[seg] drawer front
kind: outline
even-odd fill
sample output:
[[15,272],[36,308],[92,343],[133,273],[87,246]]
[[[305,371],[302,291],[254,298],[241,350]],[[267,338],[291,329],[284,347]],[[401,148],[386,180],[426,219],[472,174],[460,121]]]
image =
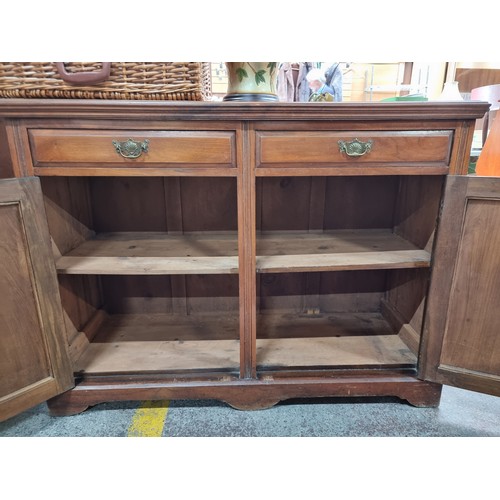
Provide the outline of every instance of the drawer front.
[[257,167],[303,167],[372,166],[409,166],[420,165],[445,167],[449,165],[453,133],[449,130],[441,131],[369,131],[355,132],[328,131],[312,132],[301,131],[281,132],[257,132]]
[[195,167],[235,167],[235,132],[203,131],[157,131],[63,130],[31,129],[29,133],[33,166],[38,167],[78,166],[107,167],[176,167],[180,166]]

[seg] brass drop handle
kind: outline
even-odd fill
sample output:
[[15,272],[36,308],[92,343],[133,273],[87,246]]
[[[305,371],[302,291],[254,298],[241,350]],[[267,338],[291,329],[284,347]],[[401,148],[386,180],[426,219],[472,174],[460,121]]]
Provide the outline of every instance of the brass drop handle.
[[338,141],[340,153],[344,152],[348,156],[353,157],[357,157],[362,156],[366,154],[372,150],[373,141],[369,140],[364,142],[356,138],[351,141],[346,142],[341,140]]
[[149,140],[147,139],[142,142],[138,142],[131,139],[127,139],[129,140],[121,142],[114,140],[112,142],[117,152],[123,157],[129,159],[135,159],[141,156],[143,152],[148,152]]

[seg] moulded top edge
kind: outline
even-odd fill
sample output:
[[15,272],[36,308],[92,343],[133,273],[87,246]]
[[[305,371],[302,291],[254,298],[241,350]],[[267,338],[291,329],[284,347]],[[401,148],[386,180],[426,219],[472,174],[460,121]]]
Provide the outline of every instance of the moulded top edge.
[[446,102],[438,101],[416,102],[358,102],[322,103],[242,102],[151,101],[53,99],[0,99],[0,118],[66,118],[71,117],[117,119],[130,118],[151,119],[203,120],[215,119],[240,120],[348,120],[441,119],[474,119],[482,117],[489,108],[489,103],[480,101],[466,101]]

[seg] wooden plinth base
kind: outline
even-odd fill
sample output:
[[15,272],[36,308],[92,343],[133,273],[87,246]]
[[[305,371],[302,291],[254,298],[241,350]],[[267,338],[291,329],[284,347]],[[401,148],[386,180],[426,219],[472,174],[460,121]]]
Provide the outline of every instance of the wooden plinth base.
[[439,405],[442,385],[418,380],[414,376],[396,372],[384,372],[367,374],[338,374],[334,377],[320,377],[310,376],[301,378],[286,376],[264,376],[259,379],[250,379],[246,380],[223,377],[219,380],[135,380],[130,377],[119,379],[115,377],[110,381],[104,378],[84,381],[78,384],[75,388],[48,401],[50,413],[55,416],[72,415],[82,412],[88,407],[102,402],[136,400],[187,399],[214,399],[223,401],[235,409],[246,410],[254,410],[268,408],[283,400],[295,398],[335,397],[390,396],[398,397],[417,407],[435,407]]

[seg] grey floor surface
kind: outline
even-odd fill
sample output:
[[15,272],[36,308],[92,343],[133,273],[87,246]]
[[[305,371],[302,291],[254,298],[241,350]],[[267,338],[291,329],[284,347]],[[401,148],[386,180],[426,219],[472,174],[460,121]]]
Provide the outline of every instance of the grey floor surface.
[[3,491],[17,491],[15,498],[46,498],[53,500],[88,500],[90,491],[94,498],[136,499],[146,496],[186,499],[225,500],[285,499],[290,500],[357,499],[420,500],[424,497],[460,500],[498,500],[498,452],[500,448],[500,398],[444,386],[439,408],[416,408],[395,398],[341,398],[289,400],[263,411],[238,411],[218,401],[167,401],[161,403],[158,439],[112,439],[132,435],[130,429],[147,402],[101,403],[76,416],[50,417],[45,403],[0,424],[0,464]]
[[[218,401],[170,401],[165,403],[168,407],[162,433],[163,437],[419,437],[500,437],[500,398],[444,386],[439,408],[415,408],[396,398],[339,398],[296,400],[285,401],[269,409],[256,411],[238,411]],[[126,437],[139,402],[101,403],[78,415],[63,417],[51,417],[44,403],[0,424],[0,437]]]

